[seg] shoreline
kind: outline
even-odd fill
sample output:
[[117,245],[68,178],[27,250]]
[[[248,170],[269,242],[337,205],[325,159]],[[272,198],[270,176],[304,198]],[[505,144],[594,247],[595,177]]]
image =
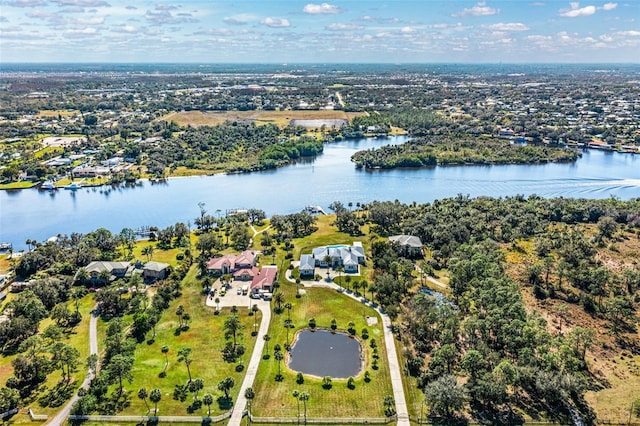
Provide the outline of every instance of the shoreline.
[[[405,170],[435,169],[439,167],[446,168],[464,167],[525,166],[537,166],[551,164],[562,164],[571,165],[576,163],[582,158],[582,154],[574,160],[559,160],[535,161],[522,163],[516,162],[498,163],[494,162],[480,163],[452,163],[431,165],[427,165],[412,167],[391,167],[387,168],[379,166],[375,167],[368,167],[353,163],[356,170],[362,170],[370,172],[378,171]],[[265,172],[266,171],[276,171],[292,164],[291,162],[272,169],[241,171],[223,171],[207,173],[198,173],[191,175],[183,175],[169,176],[162,178],[145,177],[137,179],[133,182],[90,184],[84,185],[78,189],[110,186],[115,189],[125,186],[129,184],[135,187],[141,182],[147,181],[153,184],[160,184],[166,181],[176,179],[199,178],[223,175],[238,175]],[[40,186],[44,181],[34,182],[31,186],[6,188],[0,185],[0,191],[7,191],[18,192],[16,191],[35,189],[40,190]],[[636,152],[612,150],[605,150],[593,147],[585,147],[583,151],[592,150],[617,154],[623,154],[640,155],[640,150]],[[41,190],[44,192],[52,192],[65,188],[63,186],[54,188],[56,190]],[[318,157],[304,157],[314,159]],[[374,137],[369,139],[378,139]]]

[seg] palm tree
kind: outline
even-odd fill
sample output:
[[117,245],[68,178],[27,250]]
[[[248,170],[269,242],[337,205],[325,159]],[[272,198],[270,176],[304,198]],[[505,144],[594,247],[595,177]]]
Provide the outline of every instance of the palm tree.
[[181,330],[183,326],[182,319],[183,319],[184,307],[181,305],[179,305],[175,313],[179,318],[179,327]]
[[273,299],[277,306],[277,311],[279,314],[282,310],[281,305],[285,302],[285,298],[283,293],[279,291],[273,295]]
[[344,273],[344,267],[342,266],[338,266],[334,268],[335,270],[338,274],[339,280],[342,285],[341,275],[343,271]]
[[265,342],[265,356],[267,356],[268,352],[268,343],[270,339],[270,336],[267,334],[266,333],[263,337],[263,339]]
[[303,401],[304,409],[304,423],[306,426],[307,420],[307,406],[306,404],[310,397],[310,394],[307,392],[301,392],[299,396],[299,399]]
[[289,343],[289,329],[292,327],[293,323],[290,319],[286,319],[284,322],[284,326],[286,329],[286,345],[290,344]]
[[283,360],[284,356],[282,352],[278,350],[274,352],[274,358],[277,360],[278,364],[278,371],[277,378],[280,378],[281,376],[281,361]]
[[150,261],[152,257],[155,250],[155,248],[151,245],[147,246],[145,246],[142,250],[142,254],[146,256],[148,260],[149,261]]
[[225,399],[228,400],[230,399],[229,392],[231,388],[235,385],[235,380],[231,377],[226,377],[226,378],[219,382],[218,385],[218,390],[219,390],[223,391],[225,395]]
[[290,312],[292,308],[292,304],[289,302],[288,302],[284,305],[285,307],[288,311],[288,318],[290,321]]
[[237,315],[232,315],[226,319],[224,323],[225,337],[227,340],[229,337],[233,337],[233,346],[235,350],[237,343],[237,335],[243,328],[243,326]]
[[190,383],[192,380],[192,378],[190,370],[190,365],[193,360],[189,358],[189,356],[191,352],[191,348],[189,347],[184,347],[186,348],[181,348],[178,352],[178,362],[184,362],[186,366],[188,371],[189,381]]
[[292,395],[296,400],[297,404],[297,415],[298,423],[299,425],[300,413],[300,401],[299,396],[300,394],[298,390],[293,390]]
[[353,284],[354,291],[356,296],[359,295],[358,291],[361,287],[361,285],[360,281],[356,280]]
[[216,311],[219,311],[220,309],[220,300],[217,296],[214,301],[216,304]]
[[254,390],[250,387],[248,387],[245,391],[244,397],[248,400],[249,405],[248,410],[250,414],[251,411],[251,407],[252,399],[254,399],[255,395],[255,394]]
[[154,415],[157,415],[157,405],[160,400],[162,395],[160,389],[153,389],[150,393],[149,397],[150,401],[154,403],[155,404],[154,409]]
[[163,345],[165,346],[162,346],[161,351],[165,356],[165,360],[166,360],[163,372],[167,373],[166,372],[166,370],[168,366],[169,361],[168,360],[168,356],[169,348],[167,345]]
[[213,398],[211,394],[205,394],[203,397],[203,403],[208,406],[208,417],[210,417],[211,404],[213,403]]
[[138,397],[139,398],[143,400],[147,409],[147,415],[150,411],[150,408],[147,402],[147,400],[148,394],[146,389],[144,388],[140,388],[137,395]]
[[198,401],[198,394],[200,390],[202,390],[204,386],[204,382],[202,378],[197,378],[190,382],[189,385],[189,390],[190,392],[194,393],[194,401]]

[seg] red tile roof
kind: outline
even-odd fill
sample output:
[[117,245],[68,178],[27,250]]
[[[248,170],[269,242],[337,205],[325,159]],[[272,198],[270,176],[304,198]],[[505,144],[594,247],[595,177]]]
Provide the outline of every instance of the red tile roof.
[[276,277],[277,271],[277,267],[270,265],[268,266],[263,266],[260,272],[252,279],[251,289],[262,289],[266,286],[273,286]]

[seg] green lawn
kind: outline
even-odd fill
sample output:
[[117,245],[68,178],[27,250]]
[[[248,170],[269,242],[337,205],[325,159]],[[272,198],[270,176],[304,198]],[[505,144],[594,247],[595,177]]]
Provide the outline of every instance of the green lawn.
[[[175,385],[187,383],[188,375],[185,364],[177,361],[177,353],[180,348],[188,347],[192,348],[190,368],[194,379],[198,377],[204,379],[204,390],[200,392],[200,397],[206,393],[211,393],[214,397],[214,403],[211,407],[211,415],[217,415],[229,410],[220,408],[217,399],[224,394],[216,389],[219,381],[230,375],[235,381],[235,386],[231,391],[232,399],[236,399],[246,371],[236,372],[235,368],[238,363],[227,363],[222,358],[221,351],[225,343],[223,324],[231,312],[227,309],[223,309],[220,315],[213,315],[213,309],[205,306],[201,283],[196,277],[196,267],[193,267],[183,283],[183,293],[180,298],[172,301],[171,305],[163,314],[160,322],[157,327],[157,333],[154,343],[141,343],[136,350],[133,372],[133,382],[124,386],[131,394],[131,405],[120,413],[124,415],[143,414],[147,411],[143,401],[136,397],[139,388],[144,387],[148,390],[159,388],[162,392],[162,399],[158,405],[160,415],[189,415],[187,408],[192,401],[192,393],[185,402],[173,401],[172,396]],[[245,328],[239,341],[246,346],[246,352],[242,359],[246,367],[256,339],[251,336],[254,320],[254,316],[248,316],[248,308],[239,308],[239,316]],[[177,334],[178,319],[175,312],[178,305],[183,305],[185,310],[191,317],[189,330]],[[169,347],[168,358],[169,362],[165,378],[159,377],[165,365],[165,358],[160,349],[165,345]],[[208,407],[204,406],[192,415],[206,415]]]
[[[392,393],[381,325],[367,326],[365,316],[376,316],[375,311],[352,299],[331,289],[319,288],[306,288],[306,294],[299,299],[295,298],[295,284],[287,284],[281,288],[288,302],[292,303],[291,318],[295,326],[289,335],[290,340],[295,331],[306,328],[311,317],[315,318],[319,328],[330,328],[332,318],[336,319],[338,330],[346,330],[349,322],[353,321],[359,337],[363,328],[369,329],[369,339],[364,341],[365,368],[371,375],[372,381],[365,384],[362,373],[355,378],[355,389],[351,390],[346,387],[346,380],[333,379],[333,389],[327,390],[322,388],[321,379],[306,377],[303,385],[296,383],[296,373],[288,369],[283,361],[281,367],[284,380],[280,382],[274,381],[278,368],[277,362],[271,355],[270,359],[261,361],[254,386],[256,397],[253,403],[253,413],[257,416],[276,416],[295,417],[297,413],[295,399],[290,395],[294,389],[309,392],[308,417],[380,417],[384,415],[383,399]],[[269,334],[269,352],[273,354],[273,348],[276,343],[284,347],[286,339],[286,329],[282,326],[288,315],[286,310],[281,314],[273,314]],[[380,358],[378,371],[371,368],[372,349],[368,346],[371,339],[376,339]]]
[[37,182],[27,181],[21,181],[19,182],[15,182],[0,184],[0,190],[21,189],[31,188],[37,184]]

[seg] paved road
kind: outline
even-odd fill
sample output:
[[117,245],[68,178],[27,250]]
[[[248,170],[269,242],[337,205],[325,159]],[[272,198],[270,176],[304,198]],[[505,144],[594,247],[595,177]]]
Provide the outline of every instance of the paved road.
[[[97,304],[91,314],[89,333],[89,340],[90,354],[98,354],[97,325],[98,317],[96,313]],[[70,412],[73,405],[79,398],[77,392],[66,405],[62,409],[59,413],[45,424],[45,426],[59,426],[63,425]],[[87,388],[94,375],[91,371],[88,371],[81,386],[83,388]]]
[[259,328],[256,342],[247,370],[247,372],[241,386],[239,395],[233,407],[232,414],[227,426],[240,426],[242,421],[243,412],[245,408],[247,401],[244,395],[245,390],[253,385],[263,353],[265,343],[263,337],[268,331],[271,315],[270,303],[262,300],[256,300],[255,302],[262,313],[262,320]]

